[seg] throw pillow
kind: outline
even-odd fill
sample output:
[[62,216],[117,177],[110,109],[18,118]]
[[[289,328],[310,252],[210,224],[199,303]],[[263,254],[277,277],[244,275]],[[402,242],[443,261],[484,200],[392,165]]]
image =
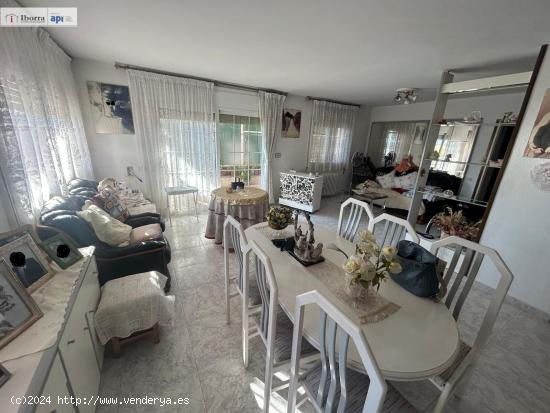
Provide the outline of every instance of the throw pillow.
[[128,209],[123,205],[114,189],[110,187],[104,187],[99,191],[98,197],[102,199],[94,200],[94,203],[107,212],[114,218],[115,218],[122,222],[125,222],[129,215]]
[[393,170],[387,174],[380,176],[376,178],[378,183],[379,183],[382,188],[391,188],[397,186],[394,182],[395,180],[395,173]]
[[81,212],[80,210],[76,214],[90,224],[99,240],[111,246],[125,246],[129,243],[132,227],[123,223],[112,217],[106,212],[97,206],[86,200]]
[[394,187],[401,188],[408,190],[414,188],[416,181],[416,180],[418,173],[414,172],[409,174],[400,176],[394,178]]

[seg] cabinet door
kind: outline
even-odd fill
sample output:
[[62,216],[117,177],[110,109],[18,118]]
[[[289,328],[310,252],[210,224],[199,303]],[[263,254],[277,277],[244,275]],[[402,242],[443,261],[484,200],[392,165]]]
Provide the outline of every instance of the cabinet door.
[[78,407],[80,412],[95,412],[95,406],[89,406],[85,404],[89,398],[98,394],[100,375],[95,353],[87,326],[84,317],[75,318],[71,317],[64,332],[59,348],[63,358],[67,372],[75,397],[83,399],[81,403]]
[[66,400],[70,400],[70,393],[67,384],[67,379],[58,354],[55,358],[42,393],[42,396],[46,396],[50,398],[52,404],[46,405],[38,405],[35,411],[37,413],[49,413],[53,412],[60,413],[71,413],[75,411],[73,406],[69,403],[58,404],[58,397]]
[[84,312],[85,319],[95,352],[98,365],[101,371],[103,360],[104,348],[99,341],[95,328],[94,321],[95,312],[99,303],[100,297],[100,289],[99,285],[97,267],[94,259],[92,257],[88,270],[84,279],[78,296],[79,306]]

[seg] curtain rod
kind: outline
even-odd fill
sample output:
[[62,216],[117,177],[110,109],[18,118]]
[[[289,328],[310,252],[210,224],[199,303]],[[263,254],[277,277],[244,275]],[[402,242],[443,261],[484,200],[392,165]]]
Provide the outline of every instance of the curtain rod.
[[337,104],[351,106],[359,107],[360,109],[361,105],[359,104],[353,103],[340,101],[334,100],[318,97],[307,96],[306,98],[309,100],[315,100],[324,101]]
[[204,81],[214,83],[215,86],[219,86],[237,89],[252,91],[259,92],[257,91],[262,91],[284,95],[286,96],[288,92],[283,92],[278,90],[262,88],[246,85],[222,81],[190,75],[172,72],[164,71],[156,69],[145,67],[132,65],[123,63],[115,62],[114,66],[117,69],[130,69],[144,71],[158,74],[191,79],[200,81]]

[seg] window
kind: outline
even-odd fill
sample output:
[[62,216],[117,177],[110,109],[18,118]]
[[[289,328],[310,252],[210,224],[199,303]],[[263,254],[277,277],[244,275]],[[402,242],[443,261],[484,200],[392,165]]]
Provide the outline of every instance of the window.
[[259,118],[255,117],[243,116],[227,114],[220,114],[217,129],[217,135],[219,144],[221,184],[223,186],[229,186],[232,181],[239,177],[247,186],[258,186],[261,182],[262,138]]
[[399,133],[393,130],[389,130],[386,134],[384,141],[380,160],[382,165],[386,164],[385,163],[385,157],[391,152],[395,153],[397,148],[398,139]]

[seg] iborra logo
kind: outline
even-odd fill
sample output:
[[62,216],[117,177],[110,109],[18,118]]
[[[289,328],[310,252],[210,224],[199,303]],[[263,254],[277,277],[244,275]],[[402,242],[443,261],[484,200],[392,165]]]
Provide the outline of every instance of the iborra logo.
[[18,24],[19,20],[18,16],[17,15],[12,13],[13,14],[7,14],[5,17],[5,23],[8,24]]

